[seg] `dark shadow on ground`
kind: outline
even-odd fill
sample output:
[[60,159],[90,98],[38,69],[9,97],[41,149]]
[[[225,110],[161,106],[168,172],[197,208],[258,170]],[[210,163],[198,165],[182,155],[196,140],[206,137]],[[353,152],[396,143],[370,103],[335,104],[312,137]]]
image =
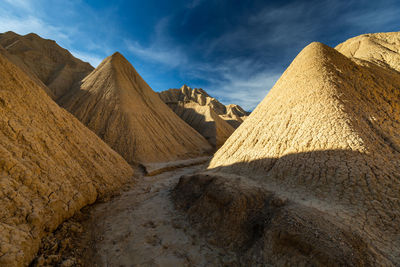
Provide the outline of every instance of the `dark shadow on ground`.
[[400,231],[400,210],[398,196],[400,189],[399,168],[399,159],[393,160],[395,155],[386,155],[388,160],[384,160],[381,155],[370,155],[348,150],[326,150],[291,154],[278,158],[268,158],[247,162],[241,162],[208,170],[194,175],[181,177],[180,182],[172,192],[172,196],[178,208],[187,212],[191,221],[210,242],[237,251],[243,265],[263,265],[267,264],[280,265],[317,265],[321,266],[354,265],[395,265],[400,262],[400,242],[398,238]]

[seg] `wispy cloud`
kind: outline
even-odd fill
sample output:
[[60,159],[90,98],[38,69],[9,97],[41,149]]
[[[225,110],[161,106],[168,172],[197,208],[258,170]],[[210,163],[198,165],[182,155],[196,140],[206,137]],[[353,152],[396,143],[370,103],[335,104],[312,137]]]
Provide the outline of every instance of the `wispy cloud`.
[[128,50],[129,51],[136,56],[140,57],[142,59],[157,63],[163,64],[169,68],[174,68],[187,63],[188,61],[186,54],[182,50],[179,45],[174,42],[167,33],[168,33],[169,29],[170,18],[168,15],[167,17],[161,18],[155,26],[153,31],[151,44],[148,46],[142,46],[138,41],[126,39],[124,42]]
[[48,24],[40,18],[30,15],[24,16],[10,15],[5,12],[0,12],[0,32],[11,31],[21,34],[27,34],[32,32],[36,33],[45,38],[50,38],[55,39],[59,42],[62,42],[66,44],[70,43],[70,34],[67,28],[62,29],[58,27]]
[[191,70],[186,72],[189,78],[196,78],[205,81],[205,83],[200,82],[192,85],[195,87],[201,87],[207,90],[209,94],[218,99],[225,104],[240,104],[245,110],[253,110],[265,96],[279,78],[281,74],[281,70],[271,69],[265,69],[263,65],[253,59],[238,58],[234,58],[222,62],[219,64],[202,64],[198,65],[194,64],[191,66]]
[[248,109],[253,109],[263,98],[298,52],[311,41],[319,41],[334,46],[348,38],[362,33],[392,30],[397,30],[400,7],[397,0],[383,0],[379,2],[366,0],[339,0],[335,1],[321,0],[299,1],[236,1],[238,6],[233,7],[231,1],[197,0],[182,1],[178,4],[172,0],[167,12],[163,13],[158,9],[152,13],[155,0],[151,0],[145,15],[139,13],[143,11],[125,12],[121,8],[139,6],[132,1],[121,1],[107,3],[105,8],[93,9],[84,1],[12,0],[4,0],[0,5],[0,31],[11,30],[21,34],[35,32],[43,37],[56,40],[59,44],[68,49],[76,56],[96,66],[104,57],[118,50],[131,60],[142,76],[159,89],[163,90],[173,86],[179,87],[183,82],[195,87],[201,87],[226,104],[231,103],[239,104]]
[[203,0],[191,0],[186,6],[186,8],[191,9],[193,9],[197,7],[203,2],[205,1]]
[[145,60],[163,64],[171,68],[173,68],[186,63],[187,61],[186,57],[179,49],[166,47],[156,42],[149,47],[143,47],[136,41],[124,40],[128,50],[135,55]]
[[[74,23],[67,24],[54,22],[54,17],[49,17],[48,12],[44,12],[44,2],[40,0],[35,1],[31,0],[6,0],[6,2],[1,4],[0,15],[0,32],[12,31],[24,35],[33,32],[41,36],[41,37],[54,40],[63,47],[73,51],[74,55],[94,65],[98,64],[100,59],[104,53],[89,52],[88,49],[82,49],[82,44],[94,44],[86,32],[81,32],[78,24]],[[79,8],[68,3],[61,3],[57,5],[60,9],[64,8],[70,16],[74,16]],[[100,49],[105,49],[104,44]]]
[[6,0],[4,1],[11,5],[17,8],[24,9],[31,9],[32,7],[32,3],[34,3],[30,0]]
[[226,81],[222,83],[216,83],[211,85],[217,89],[212,92],[216,97],[226,104],[233,103],[237,104],[239,103],[244,109],[248,110],[252,110],[261,102],[268,92],[279,78],[281,74],[280,73],[276,73],[262,72],[264,73],[259,73],[253,76],[245,77],[228,76]]
[[71,50],[69,51],[76,57],[86,62],[89,62],[92,66],[96,67],[101,63],[104,58],[97,55],[98,54],[93,54],[79,51]]
[[383,31],[380,29],[385,28],[385,25],[398,25],[398,19],[400,16],[400,6],[396,0],[395,2],[388,6],[379,6],[371,10],[365,10],[362,12],[358,12],[355,10],[350,11],[348,16],[343,17],[343,23],[351,26],[365,32],[369,33],[377,31]]

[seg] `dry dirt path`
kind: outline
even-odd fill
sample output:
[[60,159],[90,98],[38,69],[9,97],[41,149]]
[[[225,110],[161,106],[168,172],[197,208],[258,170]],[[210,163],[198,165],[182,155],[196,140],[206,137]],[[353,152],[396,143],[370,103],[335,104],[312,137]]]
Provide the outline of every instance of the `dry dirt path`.
[[129,190],[107,202],[98,204],[91,209],[89,223],[85,228],[90,228],[92,244],[92,254],[87,256],[85,265],[96,266],[219,266],[229,264],[234,257],[206,243],[190,225],[184,215],[175,209],[169,195],[171,190],[179,180],[182,175],[193,173],[205,167],[204,164],[195,166],[186,167],[152,176],[144,176]]

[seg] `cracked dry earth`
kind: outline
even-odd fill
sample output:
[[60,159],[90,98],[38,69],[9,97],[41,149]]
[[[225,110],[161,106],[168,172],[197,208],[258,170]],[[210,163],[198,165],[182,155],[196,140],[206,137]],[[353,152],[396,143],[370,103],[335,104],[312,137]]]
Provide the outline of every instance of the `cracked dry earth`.
[[235,262],[234,255],[228,253],[207,243],[203,238],[199,237],[195,229],[191,228],[185,215],[175,209],[170,197],[170,192],[181,176],[194,173],[205,168],[205,164],[178,169],[150,177],[142,177],[134,187],[108,202],[95,205],[90,212],[90,218],[83,230],[91,230],[85,235],[91,235],[91,253],[87,253],[83,262],[83,266],[210,266],[231,265]]

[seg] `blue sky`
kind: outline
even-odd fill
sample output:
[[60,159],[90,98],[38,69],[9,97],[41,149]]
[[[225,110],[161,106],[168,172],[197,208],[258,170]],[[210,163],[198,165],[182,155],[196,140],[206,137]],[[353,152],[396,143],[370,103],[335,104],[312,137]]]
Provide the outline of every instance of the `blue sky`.
[[103,59],[117,50],[127,58],[155,91],[177,88],[184,84],[194,87],[201,87],[225,104],[233,103],[238,104],[251,111],[264,97],[293,59],[303,47],[313,41],[318,41],[333,46],[351,37],[365,33],[376,32],[399,31],[400,21],[400,2],[391,0],[301,1],[190,0],[155,0],[125,1],[79,0],[75,1],[35,0],[0,0],[0,32],[11,30],[21,34],[34,32],[45,38],[52,39],[72,52],[76,56],[96,66]]

